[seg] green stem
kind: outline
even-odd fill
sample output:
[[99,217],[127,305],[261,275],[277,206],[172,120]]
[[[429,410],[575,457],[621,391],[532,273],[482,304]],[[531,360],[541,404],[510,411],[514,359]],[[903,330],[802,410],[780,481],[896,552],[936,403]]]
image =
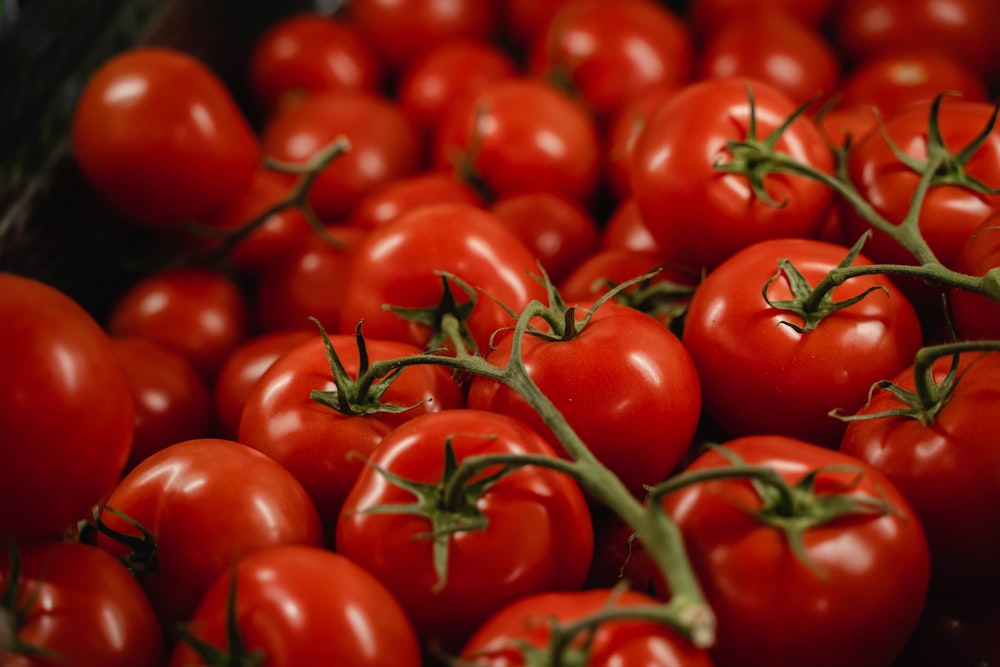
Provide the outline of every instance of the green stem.
[[915,390],[922,397],[934,397],[938,391],[931,372],[932,365],[939,359],[943,357],[957,355],[968,352],[982,351],[987,353],[1000,351],[1000,341],[981,340],[977,341],[960,341],[924,347],[919,350],[915,356],[914,371]]

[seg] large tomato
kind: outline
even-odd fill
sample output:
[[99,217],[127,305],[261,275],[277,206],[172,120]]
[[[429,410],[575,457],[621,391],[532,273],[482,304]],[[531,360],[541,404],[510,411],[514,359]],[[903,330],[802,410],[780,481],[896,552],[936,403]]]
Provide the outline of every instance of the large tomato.
[[[315,547],[288,545],[268,548],[242,558],[213,581],[186,627],[197,642],[203,642],[229,655],[232,664],[244,664],[250,655],[261,654],[260,667],[302,667],[309,665],[356,667],[421,667],[420,650],[412,625],[399,604],[373,576],[343,556]],[[180,640],[167,663],[173,667],[219,664],[202,658],[187,641]],[[234,647],[229,620],[234,612],[240,645]]]
[[0,367],[4,379],[0,384],[0,416],[3,464],[0,468],[0,537],[25,539],[60,533],[82,518],[113,489],[129,457],[134,433],[134,409],[129,384],[106,333],[82,307],[64,294],[37,280],[0,272]]
[[[574,481],[562,473],[538,466],[519,467],[486,486],[477,483],[501,469],[494,464],[459,485],[449,477],[449,470],[469,457],[494,454],[519,454],[556,457],[553,449],[534,431],[513,418],[477,410],[449,410],[413,419],[388,434],[371,456],[371,465],[363,470],[346,501],[337,526],[336,549],[375,575],[397,598],[409,614],[422,638],[455,650],[495,609],[524,595],[552,590],[572,590],[582,587],[590,564],[593,542],[590,516],[584,495]],[[413,491],[415,485],[423,485],[423,497]],[[450,446],[453,462],[445,453]],[[396,484],[396,476],[408,481]],[[446,560],[438,551],[446,549]]]
[[219,211],[249,182],[262,157],[259,142],[226,86],[205,64],[184,53],[164,47],[144,47],[127,51],[105,62],[89,79],[75,107],[72,129],[72,151],[87,180],[97,193],[119,212],[135,222],[158,227],[173,227],[186,219],[204,220]]
[[[57,667],[64,664],[79,667],[156,667],[162,664],[163,639],[157,618],[145,593],[130,573],[104,550],[79,543],[44,540],[5,547],[0,553],[0,639],[0,663],[7,667]],[[19,570],[15,570],[13,558],[17,559]]]
[[[786,237],[816,237],[831,205],[833,196],[828,187],[805,177],[778,173],[760,176],[767,199],[754,191],[747,175],[718,171],[716,166],[734,161],[727,143],[752,139],[762,141],[795,111],[795,104],[782,92],[768,83],[742,78],[721,78],[694,82],[670,97],[650,118],[635,147],[632,168],[632,188],[643,219],[667,258],[702,267],[712,268],[740,249],[763,239]],[[825,173],[833,170],[832,156],[814,123],[808,117],[800,116],[782,133],[773,149]],[[755,136],[749,136],[751,115],[748,87],[754,98]]]
[[[848,256],[846,247],[810,239],[778,239],[757,243],[741,251],[707,275],[691,299],[683,329],[683,341],[695,363],[702,385],[706,411],[731,435],[778,433],[829,446],[838,444],[846,425],[827,414],[837,408],[852,412],[863,406],[872,383],[893,377],[911,364],[922,343],[922,332],[913,307],[887,277],[878,274],[851,278],[830,292],[833,302],[845,301],[875,288],[858,302],[825,315],[811,330],[797,331],[806,326],[805,316],[771,304],[793,298],[789,268],[778,273],[779,259],[786,258],[809,284],[814,286]],[[871,264],[864,256],[857,256],[853,265]]]
[[[748,479],[730,478],[697,483],[666,496],[665,509],[682,531],[687,551],[707,599],[718,619],[718,637],[711,653],[717,667],[885,667],[897,655],[917,622],[926,595],[930,568],[926,542],[919,521],[902,494],[877,470],[847,455],[783,436],[763,435],[732,440],[722,445],[750,466],[771,467],[787,484],[791,494],[778,494],[773,486],[760,494]],[[719,451],[708,451],[686,468],[690,473],[730,467],[734,464]],[[860,510],[836,515],[838,506],[861,502]],[[813,473],[810,484],[796,486]]]
[[[961,337],[969,339],[1000,339],[1000,303],[970,292],[961,290],[951,290],[950,295],[954,323]],[[1000,266],[1000,212],[990,215],[974,230],[957,254],[953,269],[971,275],[981,276]]]

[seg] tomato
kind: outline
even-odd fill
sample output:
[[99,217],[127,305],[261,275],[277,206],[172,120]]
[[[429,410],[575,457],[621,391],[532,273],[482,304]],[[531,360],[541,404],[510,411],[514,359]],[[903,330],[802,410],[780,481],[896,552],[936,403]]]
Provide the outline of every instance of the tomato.
[[281,544],[321,545],[323,536],[316,510],[302,486],[278,463],[250,447],[232,441],[206,438],[180,442],[152,454],[124,477],[108,498],[99,520],[108,528],[139,540],[141,531],[117,514],[122,513],[146,529],[152,538],[135,551],[100,531],[97,545],[122,558],[131,558],[140,580],[165,630],[190,617],[209,585],[238,558],[266,547]]
[[85,177],[96,193],[120,214],[141,225],[160,228],[175,227],[185,219],[203,220],[218,212],[247,185],[260,161],[262,151],[255,135],[226,86],[204,63],[186,54],[165,47],[144,47],[128,50],[108,60],[88,79],[74,110],[71,133],[73,154]]
[[0,538],[28,539],[60,533],[88,515],[91,508],[112,490],[129,458],[134,432],[135,413],[127,377],[118,362],[111,341],[96,321],[77,303],[58,290],[35,279],[0,272],[0,365],[4,379],[0,384],[0,422],[3,426],[0,474]]
[[607,128],[604,134],[604,150],[606,179],[612,192],[620,203],[626,199],[631,199],[631,164],[638,139],[644,130],[651,114],[682,86],[678,84],[654,87],[629,98],[607,122]]
[[[502,667],[531,664],[521,643],[551,656],[550,639],[553,621],[562,627],[603,610],[654,604],[656,600],[639,592],[631,591],[619,592],[608,589],[568,592],[549,592],[523,597],[502,608],[488,620],[464,646],[460,657],[469,664]],[[592,667],[615,667],[619,665],[643,665],[649,667],[712,667],[712,662],[706,653],[697,649],[665,625],[636,619],[603,622],[597,627],[592,636],[578,637],[555,664],[586,664]],[[585,639],[590,639],[589,648],[582,646]]]
[[187,358],[151,340],[133,337],[112,338],[115,355],[126,375],[132,394],[135,413],[135,424],[133,444],[125,470],[129,470],[154,452],[181,441],[213,435],[214,420],[212,403],[207,383]]
[[256,101],[267,116],[274,112],[285,102],[306,94],[328,91],[365,91],[371,93],[378,93],[383,83],[382,66],[374,49],[357,26],[347,21],[323,14],[304,11],[287,16],[270,25],[254,42],[248,56],[249,82]]
[[621,200],[600,232],[599,249],[603,250],[614,249],[624,249],[641,252],[652,252],[662,257],[663,254],[641,216],[638,205],[634,198],[630,197]]
[[836,0],[690,0],[688,8],[689,19],[698,35],[708,35],[732,22],[738,21],[764,13],[782,13],[809,26],[819,28],[824,26],[837,7]]
[[196,367],[206,380],[211,380],[233,348],[247,335],[249,324],[245,298],[239,287],[223,274],[215,270],[191,267],[161,270],[148,275],[130,286],[114,305],[109,315],[107,329],[113,336],[135,336],[155,342],[182,355]]
[[[330,537],[342,504],[364,465],[362,461],[391,429],[422,414],[457,408],[465,403],[458,385],[447,370],[439,367],[423,366],[405,369],[380,396],[377,388],[358,397],[351,395],[351,388],[336,385],[323,338],[315,332],[311,338],[282,354],[264,373],[247,396],[239,425],[239,441],[264,453],[281,464],[296,477],[312,498]],[[353,380],[363,369],[356,336],[332,335],[330,341],[340,362]],[[404,343],[369,338],[365,344],[367,360],[374,361],[419,354],[421,349]],[[332,392],[336,390],[363,405],[351,405],[357,411],[345,414],[311,397],[313,392]],[[388,404],[412,409],[402,412],[373,412],[373,405]]]
[[[681,530],[691,562],[718,623],[717,642],[710,652],[717,667],[742,666],[884,667],[892,661],[915,626],[925,598],[930,573],[926,542],[918,519],[901,493],[877,470],[852,457],[798,440],[770,434],[734,439],[723,445],[748,465],[770,467],[791,486],[814,472],[811,502],[801,496],[811,489],[799,489],[792,503],[764,502],[748,479],[720,479],[691,485],[667,496],[663,506]],[[805,510],[798,514],[790,507],[807,507],[822,513],[822,498],[836,495],[879,508],[823,520]],[[686,468],[691,472],[731,467],[732,463],[718,451],[708,451]],[[795,552],[781,526],[801,531],[802,553]],[[754,514],[765,507],[765,515]]]
[[530,189],[542,189],[562,194],[585,205],[593,201],[599,177],[600,159],[599,135],[594,120],[581,105],[539,79],[519,75],[489,84],[479,95],[453,107],[439,126],[432,151],[433,164],[440,169],[459,165],[459,173],[479,183],[494,197]]
[[554,283],[558,282],[597,246],[598,226],[587,209],[565,197],[548,191],[527,191],[499,198],[492,203],[489,210],[516,234],[534,254],[540,264]]
[[[398,340],[424,348],[433,340],[433,347],[447,343],[427,324],[406,319],[382,306],[387,305],[405,308],[434,309],[441,303],[443,294],[441,271],[449,272],[480,292],[465,321],[471,339],[480,350],[488,350],[490,337],[498,328],[513,325],[513,318],[494,299],[519,313],[532,299],[545,299],[545,290],[528,273],[537,270],[534,257],[517,236],[492,214],[474,206],[442,204],[415,209],[373,230],[358,247],[347,277],[346,297],[341,309],[340,329],[348,333],[363,320],[366,334],[374,339]],[[469,303],[469,297],[459,286],[449,281],[451,295],[461,304]]]
[[[375,465],[414,484],[437,485],[447,481],[445,444],[450,443],[457,464],[472,456],[519,453],[555,457],[555,453],[538,434],[513,418],[476,410],[449,410],[415,418],[388,434],[371,454],[371,465],[363,470],[347,499],[337,525],[336,550],[355,561],[381,581],[400,601],[424,641],[438,641],[443,648],[456,649],[495,609],[522,596],[549,590],[573,590],[583,585],[591,559],[593,537],[587,501],[576,483],[562,473],[536,466],[519,467],[487,487],[476,491],[476,481],[500,468],[493,465],[466,481],[465,492],[455,495],[453,503],[428,491],[429,510],[423,514],[391,509],[423,500],[405,486],[396,484]],[[442,574],[431,532],[444,531],[447,557]],[[459,516],[465,523],[451,524]]]
[[[800,176],[773,173],[762,178],[769,201],[755,193],[745,175],[717,171],[715,165],[732,161],[726,142],[747,140],[750,120],[749,87],[755,100],[756,136],[761,141],[794,112],[795,106],[782,91],[765,82],[736,78],[722,78],[694,82],[674,95],[651,117],[636,146],[632,169],[633,192],[645,223],[669,259],[700,267],[712,268],[743,247],[764,239],[787,237],[811,237],[817,234],[832,203],[832,193],[825,185]],[[774,149],[820,171],[832,172],[832,155],[812,121],[801,115],[782,134]]]
[[770,83],[785,93],[798,107],[821,94],[828,96],[835,92],[840,79],[840,64],[834,46],[825,39],[819,28],[805,24],[787,13],[775,11],[755,13],[727,23],[716,30],[707,38],[696,59],[695,74],[697,79],[720,78],[739,76],[750,77]]
[[[949,295],[954,324],[961,338],[969,339],[1000,339],[1000,305],[996,302],[967,291],[959,290],[950,290]],[[954,263],[955,270],[971,275],[982,276],[988,271],[1000,266],[1000,213],[994,213],[987,217],[970,235],[967,241],[959,250]]]
[[[162,663],[163,640],[159,624],[145,593],[127,570],[105,551],[80,543],[45,540],[8,547],[0,553],[0,589],[4,594],[3,603],[13,606],[0,609],[3,643],[0,647],[0,662],[6,667],[52,667],[71,664],[75,667],[156,667]],[[11,554],[15,549],[20,570],[15,580]]]
[[253,387],[263,374],[279,357],[299,344],[315,336],[315,330],[303,329],[278,330],[257,334],[241,342],[230,354],[221,368],[213,386],[213,401],[220,437],[237,440],[242,411]]
[[502,33],[501,37],[509,40],[513,48],[522,53],[533,43],[537,35],[544,33],[553,17],[563,5],[568,4],[569,0],[507,0],[499,4]]
[[399,106],[380,96],[364,92],[330,92],[313,94],[271,116],[262,131],[263,148],[267,156],[281,162],[301,165],[342,136],[350,142],[350,149],[323,169],[311,188],[308,201],[321,219],[327,222],[345,222],[361,197],[375,187],[418,170],[423,162],[417,131]]
[[[266,548],[242,558],[218,577],[209,588],[187,626],[194,637],[233,656],[247,657],[232,646],[228,625],[231,595],[235,595],[236,628],[245,653],[262,653],[261,667],[300,667],[304,665],[342,665],[354,667],[417,667],[421,666],[420,649],[411,624],[398,603],[375,578],[343,556],[318,548],[293,545]],[[187,644],[180,641],[166,664],[172,667],[216,664],[203,659]]]
[[[706,276],[693,295],[685,319],[682,339],[699,372],[706,411],[732,436],[767,433],[782,434],[833,447],[840,441],[845,425],[827,413],[838,408],[852,413],[864,404],[871,384],[893,376],[911,364],[922,343],[922,332],[913,307],[887,277],[879,274],[851,278],[832,290],[833,302],[843,301],[877,288],[858,302],[825,315],[812,329],[801,333],[784,323],[805,327],[804,316],[770,305],[761,292],[764,288],[771,303],[793,298],[786,270],[777,275],[779,258],[786,258],[813,287],[849,254],[846,247],[810,239],[777,239],[758,243],[742,250]],[[861,254],[852,264],[861,266],[872,263]]]
[[529,69],[533,74],[564,80],[601,120],[609,120],[631,97],[656,87],[681,85],[689,80],[693,51],[692,39],[686,24],[663,4],[646,0],[572,0],[560,7],[548,24],[547,30],[536,38],[529,55]]
[[[528,375],[561,413],[598,460],[615,473],[632,492],[642,494],[644,484],[654,484],[670,473],[691,443],[700,416],[701,404],[700,382],[690,357],[676,336],[650,315],[615,303],[603,303],[578,334],[565,340],[548,340],[531,334],[524,337],[521,354]],[[536,412],[519,394],[489,378],[475,377],[469,388],[467,402],[469,407],[499,412],[519,419],[547,437],[560,452],[565,452]],[[510,356],[514,336],[505,336],[485,358],[492,363],[503,368]]]
[[[977,587],[1000,581],[994,565],[1000,550],[1000,532],[990,518],[1000,510],[995,489],[1000,479],[998,414],[992,408],[1000,397],[1000,353],[967,352],[960,356],[958,381],[940,411],[922,423],[920,416],[890,416],[849,422],[839,450],[865,461],[882,472],[909,500],[927,534],[932,560],[932,581],[943,586],[969,585]],[[889,410],[900,410],[909,407],[885,389],[873,393],[872,399],[856,413],[872,417]],[[953,362],[951,355],[936,360],[931,370],[934,383],[941,383]],[[912,365],[892,379],[897,386],[910,391],[916,389]]]
[[460,204],[476,206],[482,206],[482,200],[475,190],[464,183],[451,171],[437,170],[427,170],[396,179],[376,188],[363,197],[354,210],[351,217],[351,225],[367,230],[389,221],[412,209],[429,204]]
[[[844,146],[846,141],[850,136],[850,147],[856,145],[869,132],[878,127],[878,121],[879,117],[873,108],[862,106],[838,106],[816,116],[816,125],[830,146],[839,148]],[[839,215],[838,207],[834,206],[830,214]]]

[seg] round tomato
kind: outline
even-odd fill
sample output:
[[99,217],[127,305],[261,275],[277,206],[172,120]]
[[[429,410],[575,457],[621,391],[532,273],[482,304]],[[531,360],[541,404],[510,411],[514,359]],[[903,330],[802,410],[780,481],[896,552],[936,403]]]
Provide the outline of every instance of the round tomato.
[[[145,593],[130,573],[105,551],[80,543],[44,540],[9,546],[0,552],[0,591],[3,595],[0,611],[0,662],[6,667],[56,667],[61,664],[79,667],[157,667],[162,664],[163,639],[157,618]],[[19,570],[14,570],[12,557],[17,558]]]
[[836,0],[690,0],[688,10],[689,18],[696,32],[701,35],[708,35],[732,22],[738,21],[764,13],[781,13],[810,26],[818,28],[824,26],[838,6]]
[[[1000,304],[986,298],[967,291],[951,290],[949,294],[954,322],[960,337],[967,339],[1000,339]],[[966,242],[960,249],[954,263],[954,269],[970,275],[981,276],[1000,266],[1000,212],[989,215],[973,232]]]
[[659,258],[665,254],[660,250],[641,215],[638,205],[634,198],[629,197],[619,203],[600,232],[599,245],[600,250],[617,249],[624,249],[632,251],[656,253]]
[[134,433],[135,415],[129,383],[106,333],[81,306],[60,291],[34,279],[0,272],[0,365],[4,378],[0,385],[0,423],[3,429],[0,474],[0,538],[26,539],[61,533],[82,518],[113,489],[130,455]]
[[[487,486],[477,487],[477,482],[501,468],[494,464],[455,487],[448,470],[471,456],[519,454],[556,457],[552,448],[535,432],[513,418],[476,410],[450,410],[416,418],[398,427],[383,439],[345,502],[336,531],[337,551],[354,560],[381,581],[401,601],[422,638],[455,650],[494,610],[524,595],[552,590],[573,590],[583,586],[591,559],[593,538],[590,516],[584,495],[574,481],[562,473],[539,466],[520,466]],[[396,476],[407,482],[394,483]]]
[[204,63],[182,52],[163,47],[143,47],[126,51],[105,62],[89,79],[77,103],[72,122],[72,151],[88,182],[102,198],[128,219],[152,227],[175,227],[184,220],[205,220],[226,206],[249,182],[262,158],[259,142],[224,83]]
[[[717,166],[733,162],[729,141],[764,140],[795,111],[795,105],[782,91],[764,82],[738,78],[721,78],[696,82],[675,93],[652,115],[635,148],[632,170],[633,192],[646,225],[669,259],[700,267],[712,268],[740,249],[759,241],[772,238],[816,236],[832,204],[832,193],[827,186],[801,176],[782,174],[758,175],[766,197],[752,187],[752,181],[745,174],[719,172]],[[781,135],[773,149],[820,171],[832,172],[832,154],[811,119],[800,115]],[[748,94],[753,91],[755,134],[751,135],[751,107]]]
[[629,98],[608,121],[604,136],[604,150],[606,179],[619,204],[632,199],[631,166],[636,145],[648,122],[649,116],[672,95],[680,89],[680,84],[654,87]]
[[482,206],[482,199],[474,189],[462,181],[450,170],[428,170],[399,178],[376,188],[363,197],[354,210],[351,217],[351,225],[369,230],[393,219],[413,209],[430,204],[461,204],[473,206]]
[[[825,315],[811,330],[796,330],[807,326],[805,316],[772,304],[793,298],[791,272],[787,267],[779,272],[779,259],[785,258],[809,284],[815,286],[849,254],[846,247],[810,239],[778,239],[757,243],[736,254],[705,277],[693,295],[684,321],[683,340],[699,372],[706,410],[729,435],[777,433],[833,447],[841,440],[845,424],[827,414],[837,408],[852,412],[863,406],[872,383],[890,378],[913,363],[914,356],[922,344],[922,331],[913,307],[885,275],[853,277],[831,291],[829,298],[838,303],[875,289],[858,302]],[[871,264],[864,256],[857,256],[853,265]]]
[[[194,638],[226,653],[233,664],[248,664],[248,655],[261,654],[261,667],[301,667],[309,665],[364,667],[421,667],[420,650],[412,625],[397,601],[372,575],[341,555],[315,547],[286,545],[266,548],[242,558],[213,581],[186,627]],[[219,664],[202,658],[183,638],[172,652],[169,667],[187,667]],[[234,613],[240,647],[233,646],[229,616]]]
[[[717,479],[694,484],[666,496],[663,506],[682,532],[687,551],[706,598],[717,618],[717,642],[710,652],[717,667],[845,667],[886,667],[899,652],[917,623],[926,595],[930,569],[926,542],[919,521],[902,494],[876,469],[847,455],[783,436],[763,435],[734,439],[722,445],[747,465],[771,468],[785,482],[788,493],[779,494],[773,485],[761,494],[747,478]],[[693,473],[731,467],[733,462],[718,451],[710,451],[697,458],[686,470]],[[843,514],[841,505],[859,504],[858,508]]]

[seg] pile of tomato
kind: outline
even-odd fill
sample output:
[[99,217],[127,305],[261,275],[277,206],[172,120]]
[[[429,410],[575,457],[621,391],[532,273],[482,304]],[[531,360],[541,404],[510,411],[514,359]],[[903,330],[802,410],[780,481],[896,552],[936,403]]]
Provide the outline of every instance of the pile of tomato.
[[1000,0],[348,0],[335,13],[295,12],[266,27],[245,58],[244,103],[207,63],[168,45],[130,48],[101,64],[79,95],[71,129],[73,161],[110,218],[148,234],[144,256],[121,259],[143,268],[106,313],[90,313],[66,294],[29,275],[0,274],[0,662],[4,667],[209,665],[338,666],[491,665],[889,667],[1000,665],[1000,138],[995,101],[1000,85]]

